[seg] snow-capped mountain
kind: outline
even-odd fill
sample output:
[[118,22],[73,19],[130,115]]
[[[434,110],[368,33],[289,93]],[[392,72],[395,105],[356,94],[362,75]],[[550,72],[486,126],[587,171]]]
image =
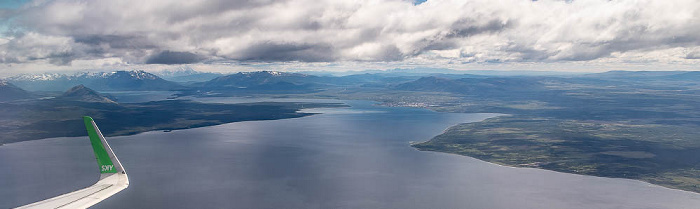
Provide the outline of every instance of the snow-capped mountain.
[[224,75],[220,73],[200,72],[195,70],[187,66],[183,66],[185,67],[180,67],[172,69],[168,69],[153,73],[164,79],[177,82],[200,82],[207,81]]
[[65,80],[69,79],[70,76],[64,75],[66,74],[52,73],[45,73],[43,74],[25,74],[19,75],[9,78],[8,79],[8,80],[17,81],[42,81],[61,80]]
[[302,90],[312,90],[319,86],[317,82],[320,77],[303,74],[272,71],[260,71],[256,72],[241,72],[234,74],[218,77],[206,82],[199,83],[194,85],[209,90],[254,90],[277,91],[287,91],[291,90],[295,91]]
[[83,72],[70,75],[52,73],[50,74],[28,75],[20,75],[7,79],[19,87],[32,91],[63,91],[74,86],[80,85],[84,85],[89,88],[102,91],[117,90],[133,90],[137,91],[144,90],[174,90],[182,87],[178,84],[164,80],[153,74],[140,70],[135,70],[131,71],[95,72]]
[[192,68],[188,66],[182,66],[177,68],[161,70],[153,73],[163,78],[177,77],[180,76],[187,76],[202,73],[197,71],[196,71]]

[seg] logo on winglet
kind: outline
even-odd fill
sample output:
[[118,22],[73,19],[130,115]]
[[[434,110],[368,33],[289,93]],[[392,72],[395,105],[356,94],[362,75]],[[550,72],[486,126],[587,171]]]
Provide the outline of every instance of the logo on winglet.
[[102,172],[111,171],[114,169],[114,165],[103,165],[102,164],[101,169]]

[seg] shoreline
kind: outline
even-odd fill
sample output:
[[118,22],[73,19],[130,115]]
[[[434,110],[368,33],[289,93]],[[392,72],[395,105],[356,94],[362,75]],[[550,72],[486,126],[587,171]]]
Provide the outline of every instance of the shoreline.
[[652,186],[659,187],[666,189],[680,191],[685,192],[696,195],[700,195],[700,192],[698,192],[676,188],[671,187],[660,184],[656,184],[639,179],[619,177],[601,176],[595,175],[591,175],[569,172],[553,170],[544,168],[534,167],[530,167],[514,165],[501,164],[478,158],[473,156],[456,153],[452,152],[435,150],[424,150],[414,146],[416,145],[429,142],[434,139],[438,136],[444,134],[449,130],[454,127],[465,124],[477,123],[489,119],[501,117],[505,116],[509,116],[509,114],[504,114],[498,116],[490,117],[483,119],[483,120],[465,123],[460,123],[452,125],[445,129],[439,134],[428,140],[420,142],[409,142],[409,146],[420,152],[430,152],[461,156],[470,158],[487,163],[493,165],[510,168],[517,169],[535,169],[542,170],[559,173],[593,177],[599,178],[614,179],[621,179],[641,182]]
[[[301,109],[346,107],[346,103],[318,103],[296,102],[266,102],[235,104],[206,103],[178,100],[164,101],[104,107],[100,106],[90,106],[94,103],[78,103],[65,105],[57,107],[53,106],[49,107],[39,106],[26,110],[19,106],[16,112],[25,111],[33,111],[37,113],[31,117],[16,118],[12,121],[22,125],[16,126],[0,127],[5,134],[1,137],[0,144],[9,144],[18,142],[60,137],[77,137],[86,135],[82,121],[77,119],[84,115],[93,116],[102,127],[102,131],[105,136],[126,136],[151,131],[179,130],[217,125],[236,122],[286,119],[303,117],[318,114],[318,113],[301,112]],[[66,108],[76,111],[66,113]]]
[[692,194],[700,196],[700,193],[691,191],[674,188],[668,187],[662,185],[656,184],[637,179],[626,178],[618,177],[610,177],[590,175],[571,173],[560,171],[551,170],[542,168],[526,167],[521,167],[508,165],[504,165],[484,160],[470,156],[447,152],[434,151],[426,150],[421,150],[414,147],[417,151],[424,152],[431,152],[450,155],[454,155],[471,158],[482,162],[497,166],[515,169],[533,169],[546,171],[551,172],[566,174],[590,177],[599,178],[635,181],[640,182],[651,186],[664,188],[665,189],[678,191]]
[[[194,129],[199,128],[215,126],[233,123],[243,122],[258,121],[264,121],[281,120],[299,118],[321,114],[323,113],[304,113],[305,115],[291,117],[270,119],[243,120],[222,123],[210,124],[199,126],[194,126],[183,128],[161,128],[148,130],[138,131],[129,131],[128,133],[118,134],[108,134],[104,137],[111,137],[130,136],[150,132],[163,132],[169,130],[168,132],[180,130]],[[75,137],[87,137],[87,132],[85,135],[71,136],[56,136],[41,138],[32,139],[5,143],[0,143],[0,146],[18,143],[56,138]]]

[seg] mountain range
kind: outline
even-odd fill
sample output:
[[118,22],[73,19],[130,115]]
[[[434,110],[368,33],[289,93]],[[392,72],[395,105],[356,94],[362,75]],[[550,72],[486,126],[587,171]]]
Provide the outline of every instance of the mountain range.
[[7,80],[13,83],[19,87],[31,91],[55,91],[58,89],[67,89],[81,84],[93,89],[101,91],[144,91],[167,90],[176,90],[184,87],[174,82],[165,80],[153,74],[140,70],[132,71],[120,71],[92,73],[93,72],[78,73],[73,75],[57,74],[23,75],[8,78]]
[[272,71],[261,71],[257,72],[241,72],[234,74],[218,77],[208,81],[195,84],[193,86],[198,88],[202,88],[208,90],[308,90],[320,86],[319,81],[320,77],[316,76],[296,73],[291,73]]
[[[468,74],[453,74],[456,72],[438,69],[432,70],[430,74],[416,74],[412,71],[406,71],[398,69],[380,73],[367,73],[342,76],[314,75],[298,73],[271,71],[243,72],[228,75],[198,72],[188,66],[156,72],[158,75],[139,70],[92,73],[78,73],[73,75],[57,74],[20,75],[6,79],[14,85],[3,88],[12,89],[20,88],[30,91],[54,91],[66,89],[82,84],[87,88],[99,91],[140,91],[183,90],[191,92],[240,92],[253,93],[258,92],[311,92],[334,88],[385,88],[406,91],[428,91],[457,93],[467,95],[481,95],[538,90],[544,87],[545,83],[562,83],[606,86],[611,84],[632,86],[644,84],[647,89],[657,84],[661,85],[667,82],[681,82],[685,85],[694,85],[700,77],[700,72],[674,71],[669,72],[657,71],[644,71],[640,72],[616,71],[575,76],[492,76]],[[28,98],[25,91],[13,90],[13,98]],[[179,79],[180,83],[164,79],[157,75],[172,79]]]
[[173,69],[168,69],[152,73],[164,79],[171,81],[183,83],[191,83],[208,81],[218,77],[225,75],[220,73],[206,72],[199,72],[188,66],[180,67]]

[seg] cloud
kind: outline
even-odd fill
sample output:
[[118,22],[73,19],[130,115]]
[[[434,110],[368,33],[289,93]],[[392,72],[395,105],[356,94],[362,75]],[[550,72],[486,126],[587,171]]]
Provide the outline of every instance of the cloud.
[[686,53],[685,59],[700,59],[700,47],[698,47],[690,49],[690,51]]
[[316,44],[294,43],[282,43],[265,42],[261,43],[253,44],[241,50],[234,54],[226,55],[229,58],[239,60],[279,61],[299,61],[312,62],[333,61],[335,58],[335,53],[331,45],[327,44]]
[[36,60],[48,60],[50,63],[60,65],[65,64],[70,61],[75,54],[74,48],[75,44],[71,38],[60,36],[50,36],[32,32],[28,33],[15,34],[12,38],[5,41],[5,43],[0,45],[0,62],[5,63],[19,63],[30,62]]
[[[43,59],[58,65],[69,64],[74,60],[118,58],[129,63],[162,64],[180,64],[214,60],[277,62],[298,61],[304,62],[389,61],[415,60],[440,63],[442,58],[454,62],[470,63],[479,62],[566,62],[606,60],[615,59],[619,54],[652,52],[680,47],[690,49],[700,45],[700,2],[693,0],[658,1],[650,0],[578,0],[572,1],[550,0],[531,1],[527,0],[429,0],[424,2],[408,0],[368,0],[348,1],[326,0],[239,0],[235,1],[221,0],[184,1],[154,0],[89,1],[71,0],[35,0],[16,10],[1,12],[12,28],[19,28],[17,33],[6,33],[4,43],[0,41],[0,63],[25,63]],[[697,53],[688,53],[674,56],[689,60],[697,58]],[[430,56],[447,50],[458,57]],[[622,56],[626,59],[639,56]]]
[[195,63],[201,61],[202,59],[201,57],[195,54],[187,52],[164,51],[150,57],[146,60],[146,64],[186,64]]

